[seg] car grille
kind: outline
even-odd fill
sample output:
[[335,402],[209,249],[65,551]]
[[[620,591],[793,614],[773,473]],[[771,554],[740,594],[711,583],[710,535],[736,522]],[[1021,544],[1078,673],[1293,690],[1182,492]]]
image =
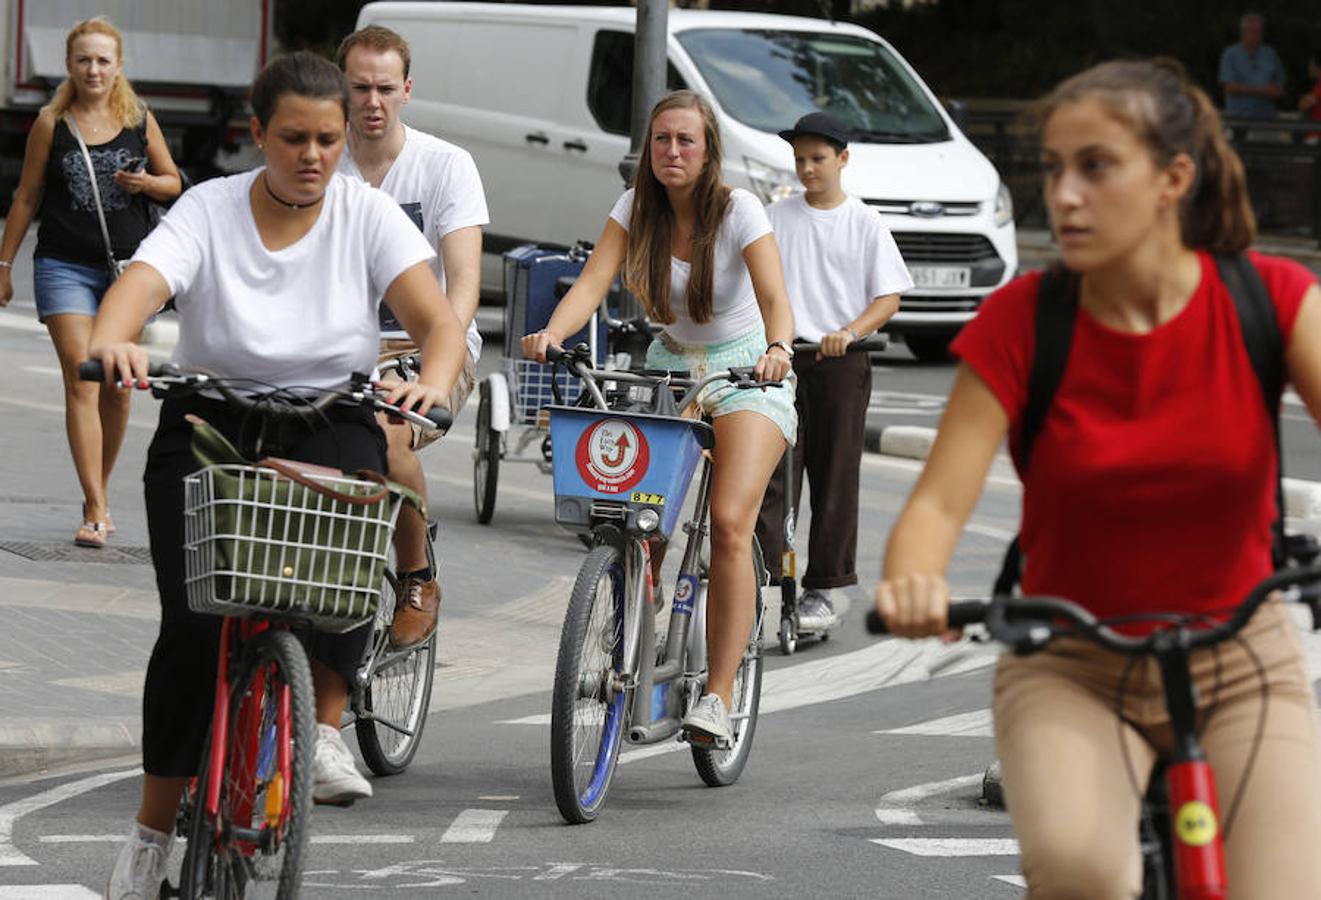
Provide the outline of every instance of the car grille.
[[[915,215],[912,211],[912,206],[915,201],[904,200],[868,198],[863,201],[881,213],[892,215]],[[977,215],[981,209],[981,204],[977,202],[972,202],[950,201],[952,202],[941,202],[942,211],[932,218],[943,216],[965,217]]]
[[919,232],[896,232],[892,234],[906,263],[959,263],[970,264],[985,260],[995,260],[999,258],[991,242],[984,235]]
[[976,310],[981,302],[982,297],[938,297],[904,294],[901,299],[900,312],[971,312]]

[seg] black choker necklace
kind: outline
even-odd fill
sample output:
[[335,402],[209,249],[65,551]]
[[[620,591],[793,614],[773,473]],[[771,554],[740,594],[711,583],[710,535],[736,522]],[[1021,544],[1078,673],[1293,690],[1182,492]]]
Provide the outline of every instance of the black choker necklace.
[[305,203],[296,203],[285,200],[276,194],[270,187],[265,174],[263,172],[262,179],[263,185],[268,195],[278,203],[287,208],[293,210],[302,210],[316,205],[320,203],[324,197],[324,194],[312,201]]

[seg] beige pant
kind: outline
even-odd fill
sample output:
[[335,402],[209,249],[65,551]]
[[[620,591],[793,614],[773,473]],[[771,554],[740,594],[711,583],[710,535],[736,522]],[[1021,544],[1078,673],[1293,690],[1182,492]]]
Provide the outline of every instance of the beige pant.
[[[1051,650],[1028,657],[1002,656],[994,681],[995,742],[1002,764],[1006,799],[1021,848],[1021,859],[1031,898],[1137,898],[1141,892],[1137,827],[1142,793],[1158,753],[1170,750],[1171,734],[1155,660],[1143,658],[1134,665],[1125,688],[1122,723],[1116,716],[1116,699],[1127,660],[1078,638],[1058,641]],[[1280,604],[1270,603],[1261,609],[1242,634],[1264,669],[1265,687],[1252,658],[1239,643],[1229,642],[1193,654],[1201,740],[1216,777],[1222,826],[1229,825],[1226,856],[1231,899],[1292,900],[1321,897],[1321,755],[1317,708],[1295,626]],[[1236,791],[1245,776],[1248,783],[1236,812],[1231,810]],[[1126,755],[1139,779],[1133,788],[1126,772]],[[1246,768],[1261,731],[1252,768]],[[1262,690],[1268,694],[1262,723]]]
[[[456,380],[444,405],[456,420],[476,384],[476,364],[470,355],[465,354],[464,365]],[[379,362],[386,362],[416,353],[419,347],[410,340],[398,339],[382,339],[380,349]],[[419,425],[408,423],[412,431],[411,449],[418,450],[440,438],[441,432],[434,429],[424,429]],[[399,380],[395,371],[388,371],[381,376],[383,381]]]

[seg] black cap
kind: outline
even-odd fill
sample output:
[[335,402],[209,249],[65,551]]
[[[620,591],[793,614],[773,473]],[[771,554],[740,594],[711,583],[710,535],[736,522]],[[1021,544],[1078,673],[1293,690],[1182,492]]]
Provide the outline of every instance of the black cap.
[[819,111],[806,114],[799,119],[792,129],[779,131],[779,136],[791,143],[798,137],[807,135],[818,136],[841,145],[847,145],[851,136],[850,129],[832,115]]

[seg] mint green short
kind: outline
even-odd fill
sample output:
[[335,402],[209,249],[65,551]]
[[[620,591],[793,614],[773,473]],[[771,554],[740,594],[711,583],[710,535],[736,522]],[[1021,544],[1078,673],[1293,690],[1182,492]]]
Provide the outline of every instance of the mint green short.
[[[694,344],[680,343],[663,334],[653,341],[646,354],[647,368],[688,371],[697,380],[712,372],[739,366],[753,366],[766,349],[767,343],[763,328],[757,328],[730,339],[710,344]],[[753,411],[767,417],[779,427],[790,447],[796,442],[797,427],[792,371],[783,385],[761,389],[739,389],[728,383],[711,384],[698,396],[698,402],[705,414],[713,418],[739,411]]]

